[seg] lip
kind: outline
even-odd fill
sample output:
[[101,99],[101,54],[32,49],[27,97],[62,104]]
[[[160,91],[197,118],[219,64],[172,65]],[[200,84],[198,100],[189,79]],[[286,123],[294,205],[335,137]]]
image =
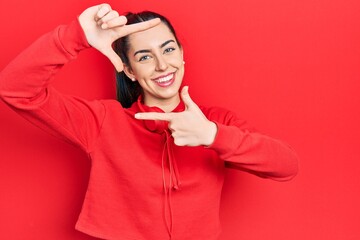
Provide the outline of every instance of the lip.
[[[165,74],[159,77],[152,79],[154,82],[154,83],[160,87],[165,88],[171,86],[175,81],[175,72],[172,73],[166,74]],[[170,77],[168,76],[172,76],[171,79],[170,79],[166,81],[161,81],[163,82],[157,81],[160,79],[166,77]]]

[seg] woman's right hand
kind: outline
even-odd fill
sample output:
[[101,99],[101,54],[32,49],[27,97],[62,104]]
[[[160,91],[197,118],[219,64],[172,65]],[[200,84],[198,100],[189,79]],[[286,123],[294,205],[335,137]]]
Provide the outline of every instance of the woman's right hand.
[[126,16],[120,16],[118,12],[114,10],[112,10],[110,4],[102,4],[100,5],[94,6],[87,9],[79,16],[79,21],[87,40],[90,45],[105,55],[112,63],[118,72],[123,71],[123,64],[119,56],[115,52],[112,47],[112,43],[116,40],[122,37],[136,32],[145,30],[153,27],[160,23],[160,19],[154,19],[136,24],[126,25],[127,21]]

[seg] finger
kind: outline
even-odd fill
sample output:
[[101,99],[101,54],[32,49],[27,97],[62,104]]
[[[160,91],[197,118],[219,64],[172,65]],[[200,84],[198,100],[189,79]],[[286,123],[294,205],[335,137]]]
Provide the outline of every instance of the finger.
[[135,116],[136,119],[147,120],[154,120],[171,121],[173,118],[173,113],[164,113],[152,112],[148,112],[146,113],[136,113]]
[[188,89],[189,87],[188,86],[184,86],[181,91],[181,97],[186,107],[188,108],[194,105],[194,104],[196,105],[191,98],[189,94]]
[[174,144],[178,146],[190,146],[187,141],[186,138],[180,137],[174,137]]
[[174,127],[172,122],[169,122],[168,127],[168,128],[172,133],[173,137],[174,137],[173,133],[174,135],[176,131]]
[[114,51],[110,46],[110,49],[109,49],[103,53],[104,55],[108,57],[108,58],[114,66],[117,72],[121,72],[123,69],[123,63],[121,59]]
[[116,11],[112,10],[109,12],[104,16],[97,21],[97,23],[99,26],[103,26],[102,25],[107,23],[109,21],[115,18],[119,17],[119,13]]
[[103,17],[108,13],[111,11],[111,6],[108,4],[101,4],[100,6],[99,4],[99,9],[95,16],[95,21],[97,21],[101,19]]
[[150,20],[134,24],[126,25],[122,28],[122,29],[123,36],[129,35],[129,34],[137,32],[146,30],[153,27],[157,25],[161,22],[159,18],[155,18]]
[[115,18],[110,20],[100,26],[104,29],[109,28],[111,28],[120,27],[125,25],[127,22],[127,18],[124,16],[119,16]]

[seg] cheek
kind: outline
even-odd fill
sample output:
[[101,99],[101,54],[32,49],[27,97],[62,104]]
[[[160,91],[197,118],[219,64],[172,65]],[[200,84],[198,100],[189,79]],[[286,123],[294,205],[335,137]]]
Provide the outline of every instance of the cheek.
[[181,69],[183,66],[183,59],[181,57],[180,55],[180,57],[172,58],[168,60],[169,65],[170,65],[178,69]]
[[152,73],[154,68],[153,64],[149,63],[145,64],[140,64],[136,66],[133,68],[133,72],[136,78],[139,79],[146,78],[150,77]]
[[182,52],[179,51],[177,54],[176,58],[179,65],[183,65],[183,59],[184,61],[183,57]]

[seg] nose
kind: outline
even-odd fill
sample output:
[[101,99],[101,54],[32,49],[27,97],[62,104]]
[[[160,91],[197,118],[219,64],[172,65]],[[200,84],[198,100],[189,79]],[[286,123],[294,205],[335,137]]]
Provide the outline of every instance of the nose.
[[164,71],[168,68],[168,64],[166,60],[165,58],[164,60],[164,57],[160,55],[160,56],[157,57],[156,66],[156,71]]

